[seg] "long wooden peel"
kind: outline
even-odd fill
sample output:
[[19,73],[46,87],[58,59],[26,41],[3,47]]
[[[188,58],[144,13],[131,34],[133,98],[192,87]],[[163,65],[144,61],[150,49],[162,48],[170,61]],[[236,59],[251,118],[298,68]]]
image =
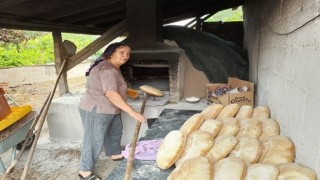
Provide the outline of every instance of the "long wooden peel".
[[66,59],[61,66],[61,67],[58,74],[53,88],[49,97],[48,101],[45,105],[43,113],[40,115],[39,122],[38,130],[35,135],[35,138],[33,143],[26,163],[24,169],[21,179],[23,180],[25,179],[31,162],[35,149],[36,145],[38,140],[44,123],[52,100],[54,96],[59,80],[62,74],[67,61],[67,59]]
[[[141,122],[137,121],[132,141],[131,143],[130,150],[128,158],[124,180],[130,180],[131,174],[133,167],[134,156],[138,137],[141,125]],[[163,96],[163,93],[159,90],[153,87],[144,85],[139,88],[143,91],[144,91],[144,99],[141,108],[140,113],[143,115],[146,103],[148,96],[148,94],[150,94],[154,96]]]

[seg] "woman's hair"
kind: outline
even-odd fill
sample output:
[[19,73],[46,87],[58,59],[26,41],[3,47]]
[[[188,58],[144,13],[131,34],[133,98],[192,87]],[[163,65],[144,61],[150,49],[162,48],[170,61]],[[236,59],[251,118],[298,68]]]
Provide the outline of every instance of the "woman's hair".
[[105,60],[109,59],[111,56],[116,50],[118,48],[122,46],[128,46],[128,45],[122,42],[115,42],[117,43],[113,43],[108,46],[103,53],[102,56]]
[[128,46],[128,45],[122,42],[117,42],[110,44],[105,50],[102,55],[101,57],[100,57],[91,64],[89,68],[84,75],[89,76],[91,70],[97,65],[101,62],[110,58],[112,54],[116,51],[116,49],[122,46]]

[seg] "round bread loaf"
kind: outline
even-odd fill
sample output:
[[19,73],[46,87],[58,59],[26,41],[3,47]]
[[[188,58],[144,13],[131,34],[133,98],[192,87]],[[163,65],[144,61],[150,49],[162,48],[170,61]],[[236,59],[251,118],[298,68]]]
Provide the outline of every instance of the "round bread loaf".
[[295,180],[317,180],[317,176],[315,172],[312,170],[299,164],[295,163],[289,163],[287,164],[280,164],[278,165],[280,172],[278,178],[280,180],[288,180],[286,179]]
[[261,154],[262,149],[262,145],[258,139],[250,137],[241,137],[239,138],[238,139],[238,143],[232,151],[230,152],[229,157],[234,157],[242,159],[245,164],[248,165],[252,164],[257,162]]
[[260,120],[269,118],[270,114],[270,111],[268,107],[264,106],[258,106],[253,109],[252,118],[255,118]]
[[204,121],[204,117],[199,113],[197,113],[193,115],[188,119],[187,119],[181,127],[180,130],[182,132],[188,136],[189,135],[193,132],[199,129],[199,128],[203,122]]
[[238,120],[234,118],[228,118],[221,120],[223,124],[223,125],[218,134],[218,136],[225,135],[227,135],[236,136],[239,130],[240,126],[239,120]]
[[242,119],[246,118],[250,118],[252,117],[253,107],[249,105],[242,105],[236,115],[235,118],[239,120]]
[[211,149],[208,153],[207,156],[212,164],[227,156],[234,148],[237,145],[238,141],[234,136],[226,135],[221,135],[223,136],[218,136],[218,137],[214,139],[214,143]]
[[192,158],[187,160],[181,164],[182,165],[174,169],[168,177],[167,180],[212,180],[213,178],[213,168],[208,159],[209,158],[207,158],[203,156],[199,156],[199,157]]
[[243,163],[241,159],[236,158],[232,158],[228,157],[230,158],[225,158],[220,160],[216,163],[214,165],[214,180],[243,180],[245,176],[246,170],[245,164]]
[[223,105],[219,104],[213,104],[209,106],[204,109],[201,113],[203,116],[205,120],[211,119],[215,119],[219,114],[223,108]]
[[276,121],[272,119],[262,119],[264,120],[260,120],[262,127],[262,132],[259,138],[260,141],[263,141],[268,139],[268,138],[280,135],[280,127],[277,121]]
[[226,106],[221,110],[221,111],[216,119],[222,119],[232,117],[234,117],[237,113],[240,108],[240,105],[238,104],[230,104]]
[[140,85],[140,89],[145,92],[152,95],[157,96],[163,96],[163,93],[158,89],[151,86],[145,85],[141,86]]
[[205,156],[212,147],[213,143],[213,139],[210,133],[205,132],[205,131],[198,130],[194,132],[187,138],[187,140],[186,145],[183,152],[175,164],[177,166],[181,165],[182,163],[188,159],[189,159],[200,156]]
[[247,169],[247,173],[245,179],[246,180],[278,180],[279,170],[277,166],[273,164],[251,164]]
[[162,142],[159,148],[157,153],[156,160],[158,167],[162,169],[167,169],[171,167],[181,155],[185,147],[186,143],[186,135],[181,132],[177,130],[175,130],[168,133]]
[[261,134],[262,130],[262,126],[260,121],[256,119],[251,118],[247,118],[239,121],[240,122],[240,126],[239,131],[236,137],[247,136],[255,138],[259,138]]
[[212,119],[208,120],[207,120],[202,123],[199,129],[200,130],[210,133],[212,136],[212,138],[215,138],[221,128],[223,123],[220,121]]
[[261,163],[267,163],[276,164],[285,163],[289,163],[293,162],[294,159],[295,149],[293,142],[288,138],[283,136],[274,136],[265,141],[263,141],[262,146],[262,152],[260,158],[258,162]]

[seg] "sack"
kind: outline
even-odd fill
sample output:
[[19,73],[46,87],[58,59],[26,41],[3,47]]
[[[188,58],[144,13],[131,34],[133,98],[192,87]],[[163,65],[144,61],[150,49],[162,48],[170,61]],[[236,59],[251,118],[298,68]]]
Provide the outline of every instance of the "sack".
[[0,120],[4,119],[7,115],[9,115],[12,111],[4,95],[5,93],[2,87],[0,87]]

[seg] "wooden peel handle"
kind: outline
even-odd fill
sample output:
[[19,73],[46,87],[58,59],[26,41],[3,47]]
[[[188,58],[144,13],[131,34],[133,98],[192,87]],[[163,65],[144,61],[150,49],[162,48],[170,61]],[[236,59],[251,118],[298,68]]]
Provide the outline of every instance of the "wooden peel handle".
[[[133,167],[134,156],[136,147],[136,145],[139,133],[141,125],[141,122],[137,121],[135,128],[134,135],[131,143],[129,155],[127,163],[126,170],[124,178],[124,180],[130,180],[131,174]],[[147,98],[147,94],[145,94],[145,98],[142,105],[140,113],[143,115],[146,103]]]

